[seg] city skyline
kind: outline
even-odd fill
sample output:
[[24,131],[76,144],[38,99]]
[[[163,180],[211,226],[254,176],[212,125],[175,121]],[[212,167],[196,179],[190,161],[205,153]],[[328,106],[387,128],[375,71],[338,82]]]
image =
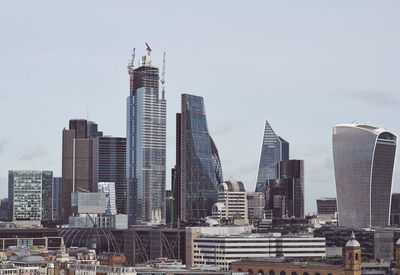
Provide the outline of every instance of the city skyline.
[[[384,5],[358,1],[351,5],[340,1],[334,4],[309,2],[295,5],[290,9],[279,4],[256,3],[253,7],[233,3],[228,10],[226,3],[213,4],[213,10],[205,5],[190,5],[162,4],[155,14],[156,20],[140,29],[132,28],[131,20],[132,10],[142,10],[144,6],[125,2],[109,10],[109,6],[102,2],[82,4],[82,10],[69,7],[51,12],[55,6],[26,3],[23,9],[11,2],[2,2],[0,21],[5,28],[0,29],[4,42],[0,47],[1,64],[0,115],[5,118],[0,137],[0,185],[3,191],[7,189],[7,171],[15,169],[52,170],[55,176],[61,176],[61,129],[70,118],[88,118],[97,122],[106,135],[125,136],[125,99],[128,88],[126,65],[132,47],[136,46],[139,57],[145,53],[144,41],[153,47],[154,64],[162,65],[162,51],[167,51],[167,177],[167,188],[170,187],[170,170],[175,162],[175,114],[179,111],[180,94],[189,92],[203,97],[207,103],[210,133],[218,146],[225,177],[232,177],[244,182],[248,190],[254,190],[261,148],[263,125],[266,119],[273,125],[275,131],[291,143],[291,158],[304,159],[305,163],[307,211],[316,211],[315,198],[335,195],[335,189],[331,148],[331,128],[336,124],[357,121],[386,127],[396,133],[400,133],[400,125],[396,119],[400,98],[396,93],[400,88],[397,78],[399,37],[399,3],[389,2]],[[399,170],[395,169],[393,192],[400,191]],[[134,13],[138,21],[145,19],[145,15]],[[201,14],[207,14],[209,18],[205,23]],[[220,12],[225,12],[224,20],[220,21]],[[247,66],[250,61],[253,69],[250,73]],[[40,124],[48,125],[39,131]],[[70,20],[71,14],[75,14],[76,19]],[[5,198],[6,192],[0,193]]]

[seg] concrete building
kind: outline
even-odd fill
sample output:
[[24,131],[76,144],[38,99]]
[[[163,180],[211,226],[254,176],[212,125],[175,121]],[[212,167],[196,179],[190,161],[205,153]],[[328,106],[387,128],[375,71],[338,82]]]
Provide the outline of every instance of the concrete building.
[[263,192],[247,192],[248,210],[248,215],[250,223],[254,223],[258,221],[260,221],[265,218],[265,193]]
[[339,226],[360,227],[385,226],[389,226],[391,196],[392,184],[397,143],[397,136],[394,134],[382,128],[360,124],[342,124],[334,127],[332,137],[333,153],[337,199]]
[[128,70],[130,78],[130,94],[127,100],[127,138],[126,142],[127,154],[126,170],[127,186],[127,212],[129,219],[129,224],[138,224],[147,222],[158,223],[165,223],[165,200],[166,178],[166,106],[165,93],[164,88],[161,98],[159,92],[159,71],[157,67],[153,66],[150,55],[151,48],[148,48],[148,54],[142,57],[139,67],[134,69],[133,59],[128,66]]
[[101,193],[104,193],[106,197],[106,205],[105,214],[112,215],[116,215],[117,213],[116,200],[116,196],[115,183],[113,182],[98,182],[97,185],[97,191]]
[[33,221],[45,222],[52,221],[53,208],[52,203],[52,195],[53,173],[52,171],[15,170],[13,171],[9,171],[8,178],[8,203],[10,214],[10,220]]
[[213,205],[212,210],[212,217],[221,221],[233,222],[243,224],[248,224],[248,207],[246,191],[245,185],[240,181],[233,180],[229,180],[224,182],[219,185],[218,194],[218,201]]
[[256,234],[233,236],[202,236],[194,239],[194,264],[205,264],[216,265],[226,270],[230,269],[233,262],[241,260],[243,258],[275,258],[279,257],[290,258],[321,258],[325,257],[325,238],[321,238],[293,236],[282,236],[278,233],[273,234]]
[[337,221],[337,203],[336,198],[322,198],[316,200],[317,206],[317,215],[319,219],[326,221]]

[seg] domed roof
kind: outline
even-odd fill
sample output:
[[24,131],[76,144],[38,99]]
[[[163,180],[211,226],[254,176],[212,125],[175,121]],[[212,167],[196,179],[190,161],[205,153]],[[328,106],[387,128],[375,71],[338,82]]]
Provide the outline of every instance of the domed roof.
[[347,241],[346,246],[347,247],[360,247],[360,244],[355,238],[354,232],[352,232],[352,234],[350,238],[351,239]]

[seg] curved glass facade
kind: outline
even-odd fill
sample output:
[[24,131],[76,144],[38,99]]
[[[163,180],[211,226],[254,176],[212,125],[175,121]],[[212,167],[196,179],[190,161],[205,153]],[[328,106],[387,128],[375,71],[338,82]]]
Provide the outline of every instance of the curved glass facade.
[[267,179],[277,179],[277,165],[280,160],[289,160],[289,143],[280,137],[275,134],[268,121],[266,121],[263,140],[262,149],[261,153],[258,173],[256,187],[256,192],[262,192],[266,190],[267,184]]
[[210,215],[213,204],[217,201],[218,184],[223,181],[222,168],[217,149],[208,131],[204,102],[202,97],[186,94],[182,94],[182,113],[177,116],[177,165],[176,167],[177,175],[175,180],[174,201],[181,205],[175,205],[175,220],[188,221],[195,221]]
[[366,125],[346,124],[334,126],[332,139],[333,143],[333,154],[336,186],[339,224],[341,226],[361,227],[380,226],[387,226],[389,222],[392,181],[397,141],[397,137],[393,134],[379,128]]

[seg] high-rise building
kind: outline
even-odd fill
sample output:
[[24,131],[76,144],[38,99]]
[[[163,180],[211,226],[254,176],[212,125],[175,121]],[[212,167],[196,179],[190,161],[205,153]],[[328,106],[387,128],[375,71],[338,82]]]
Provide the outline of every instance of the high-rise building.
[[174,209],[174,221],[196,221],[207,216],[211,216],[212,205],[217,201],[218,184],[223,181],[221,165],[217,149],[208,131],[204,102],[202,97],[188,94],[182,94],[181,99],[181,114],[177,114],[176,131],[176,164],[173,183]]
[[62,221],[61,208],[62,210],[62,178],[60,177],[54,177],[53,180],[53,220],[57,223],[61,223]]
[[337,218],[337,203],[336,198],[322,198],[316,200],[317,206],[317,215],[319,219],[329,221],[336,220]]
[[265,207],[266,200],[265,199],[265,192],[247,192],[248,210],[248,216],[251,223],[264,219]]
[[391,206],[390,221],[390,225],[395,225],[399,226],[400,224],[400,193],[393,193],[392,195]]
[[111,182],[115,183],[115,191],[117,212],[120,214],[126,214],[126,138],[105,136],[98,136],[93,139],[93,177],[94,191],[96,191],[97,183],[102,182]]
[[53,171],[13,170],[9,172],[8,178],[9,182],[8,187],[8,200],[11,220],[34,220],[48,222],[52,221],[52,213],[53,209],[52,204],[52,195]]
[[75,119],[69,121],[69,129],[63,129],[62,138],[62,188],[63,192],[62,199],[62,221],[64,224],[68,223],[68,219],[71,214],[71,193],[76,192],[89,192],[93,191],[93,138],[97,136],[102,136],[102,132],[97,132],[97,124],[83,119]]
[[342,124],[334,127],[332,139],[333,143],[333,153],[335,177],[336,185],[339,226],[361,227],[382,226],[388,226],[389,222],[392,184],[397,143],[397,136],[394,134],[382,128],[367,125],[357,124]]
[[163,94],[160,98],[159,89],[159,69],[151,64],[150,50],[148,47],[148,55],[142,57],[139,67],[135,69],[133,65],[133,61],[128,65],[128,70],[130,77],[130,95],[127,99],[127,157],[126,166],[127,188],[127,211],[129,224],[138,224],[144,222],[165,222],[165,197],[166,175],[166,101]]
[[2,198],[0,202],[0,221],[9,221],[9,215],[8,202],[8,198]]
[[278,162],[277,171],[278,179],[269,179],[268,181],[267,193],[269,197],[268,200],[268,209],[273,211],[273,218],[289,218],[293,217],[300,218],[304,218],[304,213],[305,209],[304,204],[305,203],[304,196],[304,160],[287,160]]
[[266,190],[267,184],[267,179],[277,179],[277,163],[282,160],[289,160],[289,143],[277,135],[275,133],[271,127],[268,121],[266,121],[265,126],[262,148],[257,179],[256,188],[256,192],[262,192]]

